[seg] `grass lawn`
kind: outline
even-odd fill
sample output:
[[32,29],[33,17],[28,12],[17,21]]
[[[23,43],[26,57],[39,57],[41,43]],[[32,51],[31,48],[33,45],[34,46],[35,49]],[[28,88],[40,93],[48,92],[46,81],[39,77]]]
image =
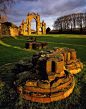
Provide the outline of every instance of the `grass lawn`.
[[0,109],[37,109],[86,109],[86,35],[82,35],[66,34],[60,34],[54,35],[56,34],[52,34],[50,35],[31,35],[32,37],[36,37],[37,39],[37,41],[46,42],[48,42],[48,48],[46,49],[37,50],[33,50],[25,49],[25,43],[27,40],[28,36],[16,37],[6,37],[0,38],[0,66],[8,63],[15,62],[19,61],[21,58],[26,57],[32,56],[33,54],[38,52],[41,51],[45,51],[49,49],[53,49],[53,47],[66,47],[71,48],[76,50],[77,54],[77,58],[79,58],[81,62],[82,62],[84,67],[82,71],[75,75],[74,74],[75,82],[75,87],[73,93],[67,98],[60,101],[54,102],[47,104],[35,103],[28,101],[24,99],[23,99],[21,95],[17,95],[14,89],[13,88],[12,84],[14,75],[11,71],[10,69],[15,66],[12,65],[1,70],[0,79]]

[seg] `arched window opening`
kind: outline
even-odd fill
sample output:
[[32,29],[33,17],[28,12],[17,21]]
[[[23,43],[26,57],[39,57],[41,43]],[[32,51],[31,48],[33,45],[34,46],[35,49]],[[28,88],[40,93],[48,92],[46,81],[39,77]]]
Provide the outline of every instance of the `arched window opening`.
[[28,32],[28,28],[26,26],[25,32]]
[[40,26],[39,31],[39,33],[42,34],[42,28]]
[[35,19],[32,19],[31,22],[31,34],[36,34],[36,30],[37,32],[36,27],[36,23]]

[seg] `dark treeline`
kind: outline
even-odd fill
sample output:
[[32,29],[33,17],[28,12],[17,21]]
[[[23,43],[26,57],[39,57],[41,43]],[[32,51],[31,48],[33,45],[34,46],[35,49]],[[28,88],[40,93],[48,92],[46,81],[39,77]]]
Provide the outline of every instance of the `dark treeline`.
[[55,30],[59,30],[60,32],[64,32],[64,31],[68,32],[79,31],[81,34],[84,28],[86,28],[86,13],[79,13],[75,14],[76,13],[68,15],[58,18],[57,19],[54,23],[54,28]]

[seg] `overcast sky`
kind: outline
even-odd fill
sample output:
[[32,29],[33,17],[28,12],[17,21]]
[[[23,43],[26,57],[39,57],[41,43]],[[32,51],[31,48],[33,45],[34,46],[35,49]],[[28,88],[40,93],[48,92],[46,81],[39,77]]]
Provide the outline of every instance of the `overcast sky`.
[[[35,12],[37,15],[37,11],[40,16],[40,23],[41,21],[42,23],[43,19],[46,24],[46,28],[49,27],[52,29],[53,29],[53,24],[56,19],[62,16],[74,13],[82,13],[86,12],[86,0],[15,0],[20,2],[17,2],[13,5],[11,9],[9,7],[7,12],[7,16],[9,20],[9,21],[17,25],[18,26],[20,26],[22,22],[23,18],[25,21],[26,22],[28,11],[31,15],[32,12]],[[32,20],[31,24],[31,28],[35,29],[36,28],[36,24],[35,20]]]

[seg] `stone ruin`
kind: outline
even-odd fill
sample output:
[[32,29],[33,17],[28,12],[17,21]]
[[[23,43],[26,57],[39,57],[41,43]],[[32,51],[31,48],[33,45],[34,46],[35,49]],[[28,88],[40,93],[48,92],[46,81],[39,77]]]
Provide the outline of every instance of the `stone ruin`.
[[16,27],[12,27],[12,25],[16,26],[12,23],[10,22],[3,22],[5,23],[0,23],[0,37],[11,36],[18,36],[20,31],[20,29]]
[[33,55],[32,58],[27,61],[24,61],[24,59],[20,61],[16,64],[17,68],[21,73],[17,74],[15,78],[14,84],[16,88],[17,92],[18,93],[22,93],[20,94],[24,95],[25,99],[28,100],[35,102],[47,103],[60,100],[65,98],[69,96],[73,91],[75,82],[74,83],[74,78],[73,74],[80,72],[83,67],[83,66],[79,59],[77,59],[76,52],[74,49],[70,49],[65,47],[61,48],[57,47],[54,47],[53,50],[49,50],[45,52],[42,51]]
[[28,40],[36,41],[37,40],[36,37],[28,37]]
[[35,41],[38,40],[34,37],[28,37],[28,40],[25,44],[25,48],[28,49],[35,49],[33,50],[40,49],[44,49],[48,48],[48,43],[44,42],[39,42]]
[[[21,34],[26,35],[30,35],[31,33],[31,20],[34,19],[35,19],[36,23],[36,33],[37,35],[42,34],[46,34],[46,22],[45,24],[44,19],[41,23],[40,20],[40,15],[37,13],[36,15],[34,12],[30,14],[29,12],[27,15],[27,21],[25,22],[23,18],[23,23],[22,21],[20,28],[21,30]],[[43,31],[40,31],[40,27],[41,29]],[[27,30],[26,31],[26,29],[27,29]]]

